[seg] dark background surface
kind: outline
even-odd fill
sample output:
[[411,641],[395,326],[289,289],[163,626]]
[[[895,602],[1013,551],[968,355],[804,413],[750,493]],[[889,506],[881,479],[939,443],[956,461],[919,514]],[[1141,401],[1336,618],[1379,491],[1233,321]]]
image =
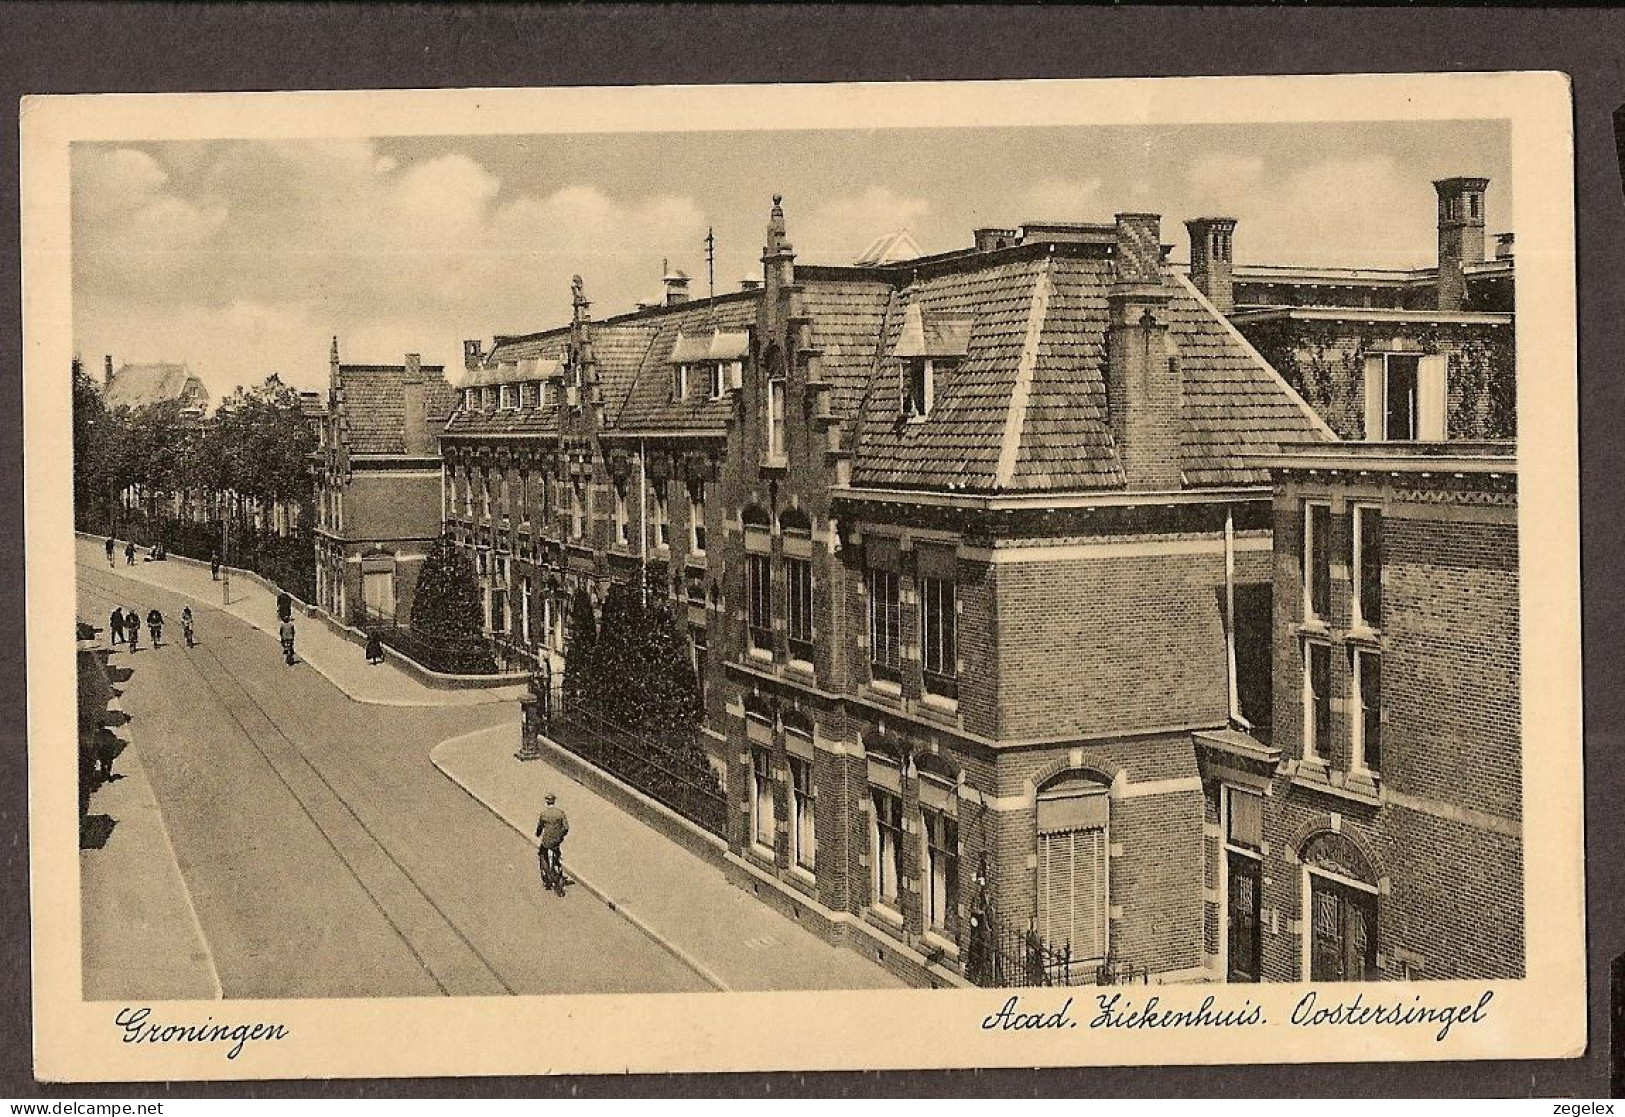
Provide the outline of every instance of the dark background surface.
[[[10,617],[0,681],[0,976],[0,1097],[279,1097],[724,1095],[1096,1096],[1205,1095],[1603,1096],[1609,1091],[1610,959],[1625,949],[1625,844],[1620,825],[1625,775],[1617,761],[1625,693],[1617,635],[1625,624],[1619,479],[1625,472],[1625,312],[1625,200],[1613,113],[1625,100],[1625,13],[1583,10],[1408,10],[827,8],[425,8],[275,5],[233,7],[142,4],[14,4],[0,9],[0,331],[0,571],[0,615]],[[19,96],[33,93],[803,82],[804,81],[1560,69],[1574,81],[1577,183],[1586,722],[1587,888],[1591,1025],[1588,1057],[1569,1061],[1016,1071],[467,1079],[54,1087],[35,1085],[31,1073],[22,495],[20,275],[16,115]]]

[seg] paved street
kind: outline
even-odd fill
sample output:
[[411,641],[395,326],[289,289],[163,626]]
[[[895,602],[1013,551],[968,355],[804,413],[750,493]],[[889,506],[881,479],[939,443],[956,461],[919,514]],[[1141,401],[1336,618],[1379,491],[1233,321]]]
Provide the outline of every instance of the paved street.
[[[531,843],[430,765],[429,749],[448,737],[517,720],[512,703],[431,707],[364,704],[348,697],[307,663],[285,667],[273,638],[243,620],[156,585],[139,566],[139,581],[108,567],[96,549],[79,545],[79,614],[101,627],[115,603],[143,614],[156,605],[167,619],[164,647],[114,652],[112,665],[132,670],[122,696],[133,757],[120,759],[121,772],[137,761],[166,829],[197,926],[183,927],[184,905],[175,903],[174,948],[195,958],[198,927],[225,998],[701,990],[712,986],[654,939],[582,889],[563,900],[540,891]],[[165,962],[140,955],[152,936],[125,936],[101,925],[86,931],[87,994],[109,997],[153,996]],[[125,855],[121,845],[152,825],[115,816],[119,798],[139,790],[122,780],[97,793],[91,811],[115,815],[105,849],[84,851],[87,922],[115,917],[119,908],[90,895],[99,862]],[[201,643],[189,651],[180,641],[179,613],[191,604]],[[161,856],[161,843],[150,843],[145,862]]]

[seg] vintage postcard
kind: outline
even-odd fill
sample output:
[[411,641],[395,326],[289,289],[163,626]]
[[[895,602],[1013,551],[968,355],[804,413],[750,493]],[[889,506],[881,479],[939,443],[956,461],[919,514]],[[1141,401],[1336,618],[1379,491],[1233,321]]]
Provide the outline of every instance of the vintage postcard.
[[35,1071],[50,1081],[1520,1058],[1579,1055],[1585,1036],[1574,250],[1570,87],[1562,74],[1489,74],[789,86],[46,97],[24,103],[22,130]]

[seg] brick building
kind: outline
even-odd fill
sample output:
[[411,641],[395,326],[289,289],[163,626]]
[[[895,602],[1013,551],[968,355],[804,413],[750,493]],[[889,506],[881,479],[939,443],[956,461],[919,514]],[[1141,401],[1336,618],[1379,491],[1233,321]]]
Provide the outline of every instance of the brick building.
[[[1511,352],[1510,313],[1403,305],[1448,285],[1435,275],[1373,276],[1322,293],[1286,284],[1298,301],[1259,311],[1268,284],[1228,265],[1233,221],[1196,220],[1192,275],[1169,264],[1156,215],[1121,214],[1110,224],[1047,224],[975,231],[972,247],[928,257],[872,251],[852,267],[798,264],[776,199],[758,281],[711,299],[688,299],[686,277],[668,269],[665,302],[594,322],[578,280],[571,323],[543,333],[465,343],[469,378],[443,440],[447,524],[478,556],[489,630],[527,648],[562,650],[568,595],[648,572],[686,610],[713,763],[724,777],[730,873],[762,898],[920,980],[1034,980],[1030,966],[1068,964],[1070,981],[1110,974],[1181,980],[1251,976],[1225,946],[1232,915],[1220,834],[1257,835],[1260,940],[1252,968],[1271,978],[1293,976],[1280,945],[1304,923],[1270,857],[1328,858],[1344,832],[1308,849],[1278,828],[1316,824],[1278,729],[1297,730],[1280,697],[1303,673],[1283,658],[1282,576],[1300,537],[1281,528],[1279,485],[1305,483],[1283,467],[1366,435],[1365,412],[1339,410],[1337,392],[1361,399],[1374,360],[1382,441],[1483,433],[1489,406],[1469,389],[1435,339],[1441,325],[1484,331]],[[1357,287],[1365,303],[1349,322],[1383,322],[1338,369],[1317,413],[1248,339],[1317,348],[1322,313]],[[1373,823],[1376,846],[1447,820],[1414,805],[1457,802],[1395,776]],[[1462,803],[1452,857],[1484,833],[1504,838],[1506,803]],[[1395,930],[1384,973],[1424,956],[1424,933]],[[1458,268],[1470,293],[1510,278],[1510,263]],[[1257,811],[1225,787],[1277,791]],[[1441,518],[1440,532],[1479,522],[1469,512]],[[1416,356],[1410,382],[1388,369]],[[1388,423],[1403,395],[1410,419]]]
[[1346,439],[1510,439],[1516,434],[1513,234],[1499,234],[1493,255],[1486,257],[1485,197],[1489,184],[1484,178],[1455,177],[1436,181],[1438,248],[1435,264],[1415,270],[1234,265],[1232,251],[1237,221],[1216,216],[1189,220],[1192,280],[1276,369]]
[[1198,735],[1207,799],[1208,950],[1215,972],[1234,980],[1353,980],[1387,978],[1519,978],[1524,972],[1516,463],[1511,443],[1367,442],[1284,449],[1269,460],[1275,480],[1274,718],[1270,737],[1236,731]]
[[316,511],[315,542],[317,605],[343,624],[403,625],[408,621],[417,572],[430,544],[441,532],[441,471],[437,439],[456,403],[441,366],[423,366],[416,354],[407,354],[403,365],[341,364],[336,337],[330,353],[330,385],[314,463]]

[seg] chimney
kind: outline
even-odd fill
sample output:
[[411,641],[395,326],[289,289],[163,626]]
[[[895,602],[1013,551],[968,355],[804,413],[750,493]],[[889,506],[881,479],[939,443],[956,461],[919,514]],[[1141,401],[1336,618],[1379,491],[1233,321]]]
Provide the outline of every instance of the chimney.
[[1020,244],[1022,240],[1019,230],[1010,228],[981,228],[973,230],[974,246],[977,252],[988,252]]
[[1482,178],[1456,177],[1434,181],[1438,198],[1438,310],[1460,310],[1466,303],[1465,267],[1484,261],[1485,237],[1484,195],[1490,180]]
[[482,342],[477,339],[469,339],[463,341],[465,367],[465,371],[475,371],[484,363],[484,356]]
[[663,279],[665,294],[665,304],[671,306],[686,303],[689,299],[688,289],[690,278],[680,270],[670,269],[668,261],[663,260]]
[[1187,220],[1186,225],[1190,240],[1190,277],[1193,284],[1221,313],[1228,315],[1234,310],[1234,287],[1232,273],[1232,238],[1237,219],[1225,217],[1204,217]]
[[740,280],[740,289],[744,291],[758,290],[762,288],[763,284],[761,279],[753,276],[746,276]]
[[1182,375],[1168,329],[1171,292],[1161,274],[1160,216],[1153,214],[1121,214],[1116,217],[1113,283],[1108,295],[1110,321],[1106,383],[1109,417],[1127,489],[1134,491],[1175,491],[1181,487]]
[[113,358],[111,354],[104,355],[104,386],[110,385],[112,381],[114,373]]
[[416,353],[406,353],[404,359],[404,372],[408,381],[421,380],[421,355]]
[[1509,260],[1514,258],[1514,233],[1508,232],[1496,235],[1495,259],[1500,260]]

